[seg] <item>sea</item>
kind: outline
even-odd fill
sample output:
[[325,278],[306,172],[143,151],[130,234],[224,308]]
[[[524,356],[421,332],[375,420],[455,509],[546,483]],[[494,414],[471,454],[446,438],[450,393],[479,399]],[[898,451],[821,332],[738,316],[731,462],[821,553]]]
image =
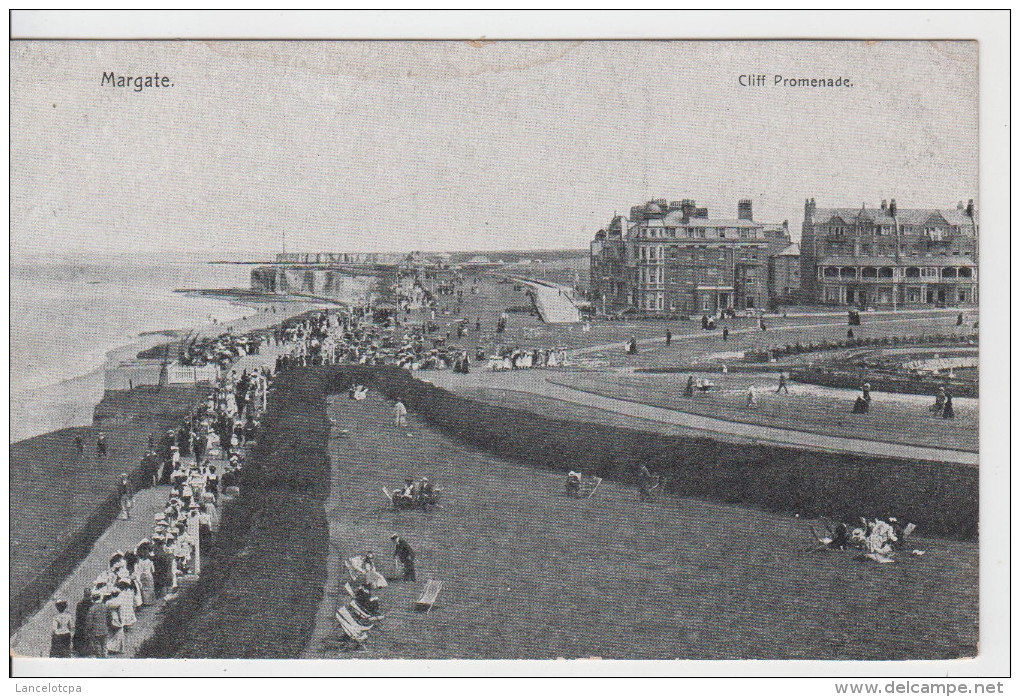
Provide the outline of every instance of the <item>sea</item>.
[[89,258],[44,255],[12,259],[10,270],[10,443],[61,428],[91,424],[92,409],[102,397],[105,365],[133,357],[140,349],[165,341],[164,331],[187,329],[214,323],[225,324],[254,313],[256,309],[226,300],[176,293],[175,289],[210,289],[249,288],[250,266],[239,264],[212,264],[200,259],[174,260],[123,255]]

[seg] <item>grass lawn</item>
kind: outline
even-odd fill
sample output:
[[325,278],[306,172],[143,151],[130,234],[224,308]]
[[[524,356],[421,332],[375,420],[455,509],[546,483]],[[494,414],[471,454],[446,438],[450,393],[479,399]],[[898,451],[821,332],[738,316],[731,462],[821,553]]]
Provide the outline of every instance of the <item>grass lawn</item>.
[[[132,393],[119,392],[105,398],[101,408],[109,409],[121,407],[135,411],[138,418],[102,426],[109,445],[109,455],[98,459],[95,453],[96,438],[100,429],[94,426],[64,429],[10,444],[10,484],[12,505],[10,511],[10,593],[12,598],[64,550],[68,542],[106,498],[116,492],[121,473],[135,471],[146,451],[149,435],[178,425],[207,390],[193,386],[172,386],[159,393],[136,390]],[[86,446],[83,456],[77,453],[72,440],[80,433]]]
[[[783,346],[800,342],[805,345],[822,341],[841,341],[846,339],[848,327],[844,317],[805,317],[786,320],[767,318],[768,331],[757,331],[749,319],[729,320],[731,332],[727,341],[723,340],[720,327],[712,331],[702,331],[699,324],[693,322],[681,323],[681,330],[683,334],[697,333],[698,337],[678,339],[669,347],[661,343],[641,347],[637,356],[627,356],[620,348],[589,353],[590,358],[604,360],[615,366],[642,367],[666,367],[684,365],[718,354],[734,353],[740,356],[747,350]],[[862,327],[854,327],[855,336],[859,338],[893,336],[940,335],[968,334],[974,331],[971,327],[955,327],[955,317],[944,315],[908,315],[867,317]],[[720,358],[709,359],[715,363],[733,362],[736,358]],[[804,354],[805,359],[810,359],[810,354]],[[819,353],[820,360],[826,355]]]
[[[703,376],[713,382],[718,389],[690,397],[683,396],[688,373],[650,374],[564,373],[548,377],[553,382],[604,395],[727,420],[827,434],[924,446],[978,451],[978,406],[975,400],[954,400],[955,419],[947,420],[933,416],[925,409],[933,400],[922,397],[874,394],[870,413],[863,415],[851,414],[852,401],[858,393],[790,383],[790,394],[775,394],[779,375],[755,373],[714,374]],[[748,388],[754,385],[758,406],[746,407]]]
[[[635,490],[605,481],[591,500],[573,500],[563,496],[563,476],[495,458],[432,430],[411,414],[407,428],[393,427],[389,406],[374,392],[365,403],[334,398],[329,413],[336,423],[329,450],[334,472],[327,510],[334,553],[330,562],[335,575],[342,556],[370,549],[379,553],[381,571],[392,575],[390,532],[400,532],[418,552],[418,583],[395,582],[378,592],[386,618],[370,633],[366,651],[340,655],[362,658],[794,658],[837,659],[950,658],[975,655],[977,638],[978,544],[919,538],[928,554],[885,565],[854,561],[849,554],[804,552],[811,539],[802,521],[757,510],[690,499],[665,498],[639,504]],[[429,513],[392,511],[380,492],[407,477],[425,475],[445,491],[442,507]],[[427,578],[443,579],[445,586],[433,613],[421,616],[410,609]],[[336,658],[335,632],[329,620],[319,622],[310,648],[318,657]],[[334,576],[320,617],[329,617],[340,592]]]

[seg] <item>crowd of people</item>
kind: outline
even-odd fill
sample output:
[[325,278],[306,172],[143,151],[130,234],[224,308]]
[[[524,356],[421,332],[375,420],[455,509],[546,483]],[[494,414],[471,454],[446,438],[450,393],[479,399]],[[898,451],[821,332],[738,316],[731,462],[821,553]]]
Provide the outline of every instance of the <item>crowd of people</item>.
[[193,339],[181,349],[178,359],[182,365],[191,366],[217,365],[223,368],[229,368],[237,359],[250,354],[258,354],[270,335],[262,331],[252,331],[243,335],[235,335],[231,333],[225,333],[217,337],[197,338]]
[[[398,324],[392,313],[376,313],[365,307],[329,309],[309,314],[275,331],[272,342],[285,349],[276,360],[276,370],[297,366],[347,364],[376,365],[395,365],[414,372],[426,370],[448,370],[465,374],[470,372],[472,363],[485,366],[490,371],[518,370],[528,368],[562,366],[566,360],[566,349],[529,349],[516,346],[496,346],[492,353],[480,346],[470,350],[449,343],[450,336],[436,335],[439,326],[427,319],[419,325]],[[457,335],[463,330],[464,322],[453,322]]]
[[841,522],[835,524],[825,523],[824,535],[819,535],[812,526],[811,530],[819,545],[818,549],[845,550],[853,550],[859,552],[861,557],[884,563],[891,561],[896,553],[909,551],[913,555],[923,555],[923,550],[907,549],[908,538],[917,527],[914,523],[903,524],[895,517],[889,517],[887,521],[879,518],[869,519],[861,517],[856,525],[851,525]]
[[402,486],[396,488],[391,495],[384,487],[384,491],[389,498],[395,509],[401,509],[420,508],[427,511],[438,504],[441,490],[437,489],[427,478],[423,477],[419,479],[407,478]]
[[[164,509],[154,515],[151,533],[129,550],[117,549],[111,554],[107,565],[85,589],[72,614],[66,598],[55,598],[56,613],[52,621],[50,657],[104,657],[126,653],[126,640],[141,615],[175,593],[183,578],[199,576],[203,557],[209,553],[223,495],[236,493],[248,441],[253,437],[264,403],[270,375],[265,371],[244,372],[239,376],[233,371],[224,374],[206,402],[198,406],[176,430],[170,430],[156,443],[153,437],[139,471],[154,485],[171,485]],[[127,473],[123,473],[119,487],[121,518],[131,518],[134,496]]]

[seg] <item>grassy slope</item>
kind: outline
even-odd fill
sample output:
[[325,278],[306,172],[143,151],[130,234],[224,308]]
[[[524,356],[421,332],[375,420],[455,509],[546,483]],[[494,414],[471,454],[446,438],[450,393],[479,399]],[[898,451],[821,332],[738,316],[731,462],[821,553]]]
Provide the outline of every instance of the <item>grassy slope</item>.
[[[105,425],[102,430],[106,433],[110,451],[106,458],[96,459],[95,442],[99,428],[90,426],[64,429],[10,444],[10,480],[12,505],[9,518],[11,539],[10,590],[12,597],[51,562],[100,504],[115,492],[122,472],[131,472],[137,468],[146,450],[149,435],[177,425],[206,391],[195,387],[172,387],[159,394],[135,390],[136,394],[112,393],[104,400],[106,406],[122,406],[135,410],[137,416],[130,422]],[[73,445],[73,437],[79,433],[87,444],[84,456],[79,456]]]
[[[642,348],[637,356],[626,356],[621,349],[591,353],[591,357],[609,360],[611,364],[632,367],[652,367],[686,365],[706,354],[734,352],[783,346],[800,342],[805,345],[825,341],[843,341],[848,337],[845,317],[817,317],[780,319],[768,317],[766,322],[769,329],[765,331],[733,332],[725,342],[722,338],[721,328],[705,332],[694,339],[685,339],[667,347],[662,343]],[[866,318],[862,327],[853,327],[857,338],[900,336],[971,334],[974,330],[969,326],[955,327],[955,318],[944,313],[929,316],[905,315],[893,317],[882,315]],[[732,330],[753,328],[752,319],[727,320]],[[698,322],[680,323],[680,329],[684,334],[700,331]],[[819,359],[824,360],[824,356],[819,353]]]
[[[379,592],[387,618],[373,631],[363,658],[539,658],[600,656],[610,658],[937,658],[973,655],[977,639],[977,544],[925,539],[926,556],[886,565],[855,562],[849,555],[804,553],[810,537],[800,520],[750,509],[689,499],[666,499],[638,505],[635,491],[606,481],[591,501],[576,501],[562,496],[562,476],[496,459],[426,428],[413,415],[406,431],[393,428],[388,408],[375,394],[367,404],[337,399],[330,415],[351,434],[330,443],[335,475],[329,513],[332,537],[343,554],[374,548],[385,559],[391,550],[388,533],[399,530],[419,552],[419,584],[395,583]],[[429,514],[388,510],[379,488],[411,475],[426,475],[447,491],[444,507]],[[410,607],[428,576],[446,582],[438,607],[428,617],[412,613]],[[327,602],[335,602],[337,588],[327,588]]]
[[[728,420],[835,435],[918,445],[978,451],[978,408],[955,399],[955,420],[946,420],[935,417],[926,411],[927,404],[917,405],[876,397],[869,415],[850,414],[854,393],[848,392],[845,399],[814,393],[811,387],[793,384],[789,395],[775,393],[779,376],[762,374],[708,375],[719,389],[689,398],[683,396],[687,373],[618,375],[608,374],[564,374],[549,377],[554,382],[602,395]],[[752,384],[755,388],[758,406],[751,408],[746,407],[747,391]]]

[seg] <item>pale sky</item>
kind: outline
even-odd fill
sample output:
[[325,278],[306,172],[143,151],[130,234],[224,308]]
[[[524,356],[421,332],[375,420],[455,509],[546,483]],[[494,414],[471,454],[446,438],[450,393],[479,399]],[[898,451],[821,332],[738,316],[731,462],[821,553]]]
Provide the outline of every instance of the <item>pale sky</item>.
[[[977,43],[920,42],[502,42],[471,45],[465,42],[51,42],[13,42],[11,53],[11,237],[14,257],[27,251],[197,253],[217,258],[261,259],[280,250],[284,230],[289,251],[377,251],[583,248],[612,215],[651,198],[693,198],[719,217],[735,217],[738,198],[753,198],[756,221],[789,223],[799,232],[804,198],[813,196],[820,207],[873,205],[895,196],[900,207],[949,206],[977,195]],[[854,88],[740,87],[740,74],[851,78]],[[170,75],[175,87],[136,92],[99,84],[104,71],[133,75]]]

